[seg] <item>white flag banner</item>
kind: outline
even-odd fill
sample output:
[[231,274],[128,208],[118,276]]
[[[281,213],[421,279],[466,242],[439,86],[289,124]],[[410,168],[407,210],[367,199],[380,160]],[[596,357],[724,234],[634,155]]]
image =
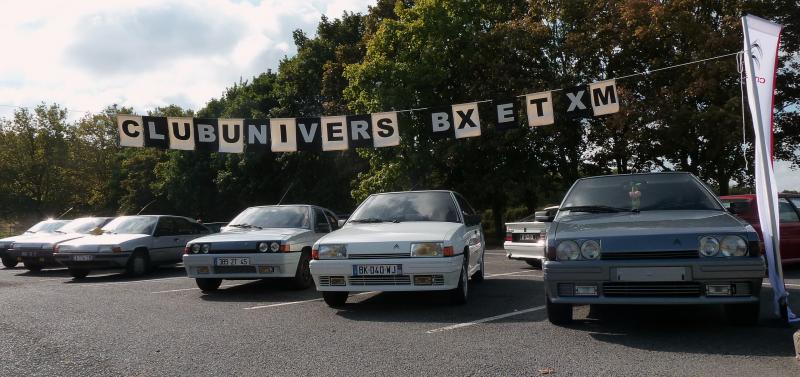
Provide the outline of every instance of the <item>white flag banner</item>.
[[371,116],[373,123],[372,129],[374,144],[375,148],[395,146],[400,145],[400,140],[397,113],[395,112],[381,112],[379,113],[375,113]]
[[167,121],[169,134],[169,145],[170,149],[187,150],[195,150],[195,145],[193,128],[194,121],[192,117],[167,117]]
[[535,93],[525,95],[525,103],[528,120],[528,126],[533,127],[553,124],[554,120],[552,94],[550,91]]
[[119,146],[136,147],[144,147],[145,136],[144,138],[143,120],[141,116],[119,114],[117,116],[117,120],[119,136]]
[[272,152],[293,152],[297,151],[297,144],[296,135],[297,133],[296,118],[278,118],[270,120],[271,142]]
[[455,130],[455,139],[480,136],[481,134],[478,106],[478,102],[474,102],[470,103],[451,105]]
[[217,151],[227,153],[244,153],[244,134],[243,127],[244,119],[218,119],[218,126],[220,135],[219,140],[219,147]]
[[325,151],[348,150],[348,143],[346,125],[346,116],[321,117],[322,131],[322,150]]
[[767,259],[769,279],[774,292],[775,314],[783,315],[782,308],[786,308],[786,315],[791,322],[798,320],[788,307],[787,302],[788,293],[785,288],[782,271],[779,246],[780,242],[777,188],[772,163],[772,145],[773,101],[780,33],[782,26],[751,15],[742,18],[744,33],[745,69],[747,84],[748,99],[752,117],[755,137],[755,182],[759,220]]
[[591,102],[594,116],[600,116],[619,112],[619,103],[615,80],[610,80],[590,84]]

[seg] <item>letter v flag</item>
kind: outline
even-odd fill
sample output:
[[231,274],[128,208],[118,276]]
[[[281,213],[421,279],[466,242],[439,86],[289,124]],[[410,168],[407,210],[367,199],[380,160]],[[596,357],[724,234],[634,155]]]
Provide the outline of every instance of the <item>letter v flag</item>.
[[773,110],[773,101],[780,33],[782,26],[751,15],[743,16],[745,69],[747,81],[747,94],[752,117],[755,137],[754,143],[755,155],[755,181],[759,219],[767,260],[769,278],[774,294],[775,313],[792,322],[799,321],[788,307],[788,294],[784,284],[779,247],[780,243],[777,188],[772,164]]

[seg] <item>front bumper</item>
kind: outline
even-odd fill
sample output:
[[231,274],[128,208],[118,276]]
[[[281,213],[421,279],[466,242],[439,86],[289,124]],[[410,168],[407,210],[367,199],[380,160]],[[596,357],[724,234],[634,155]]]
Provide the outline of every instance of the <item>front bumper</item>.
[[[457,287],[463,262],[463,255],[457,255],[452,257],[436,258],[409,258],[373,259],[312,260],[309,266],[318,291],[341,291],[354,292],[377,291],[436,291],[453,289]],[[401,265],[402,275],[361,276],[354,276],[353,272],[356,265]]]
[[504,244],[504,249],[508,258],[511,259],[525,260],[534,259],[544,259],[544,252],[545,244],[543,240],[533,243],[529,243],[505,241]]
[[26,264],[43,265],[59,265],[53,255],[53,251],[49,249],[45,250],[41,249],[40,250],[26,249],[9,249],[7,252],[7,256],[13,258],[19,262],[22,262]]
[[[547,261],[543,263],[544,281],[548,297],[554,303],[587,304],[703,304],[748,303],[758,302],[762,281],[765,276],[765,265],[762,258],[753,258],[727,259],[713,258],[658,260],[570,261]],[[654,281],[646,279],[620,279],[619,268],[657,268],[660,267],[674,267],[686,269],[682,280]],[[708,294],[709,285],[730,287],[730,295],[714,296]],[[579,287],[595,287],[596,295],[586,295],[587,291],[579,292]]]
[[[302,252],[289,252],[287,253],[252,253],[230,254],[189,254],[183,256],[183,262],[189,278],[253,279],[258,279],[276,277],[294,277]],[[238,268],[230,268],[223,266],[216,266],[216,258],[249,258],[250,263],[246,266],[235,266]]]
[[132,252],[121,252],[119,253],[56,253],[54,256],[57,262],[69,268],[86,269],[110,269],[125,268]]

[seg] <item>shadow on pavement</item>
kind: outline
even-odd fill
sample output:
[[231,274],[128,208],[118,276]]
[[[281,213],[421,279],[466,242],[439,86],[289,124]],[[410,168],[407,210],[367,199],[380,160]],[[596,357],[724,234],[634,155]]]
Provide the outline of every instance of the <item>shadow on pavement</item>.
[[[201,294],[201,299],[206,301],[223,302],[247,302],[258,303],[261,305],[266,305],[297,301],[309,300],[321,298],[321,294],[315,290],[313,286],[306,289],[296,289],[291,286],[289,279],[263,279],[259,280],[223,280],[221,288],[216,291]],[[232,287],[223,287],[231,284],[242,284]]]
[[[142,276],[136,277],[129,276],[122,270],[93,270],[91,274],[85,278],[81,279],[72,279],[62,282],[65,284],[85,284],[87,285],[100,283],[119,282],[128,282],[150,280],[178,277],[186,277],[185,269],[181,266],[169,265],[165,265],[155,268],[147,274]],[[43,271],[34,276],[70,277],[68,272],[65,268],[65,270]]]

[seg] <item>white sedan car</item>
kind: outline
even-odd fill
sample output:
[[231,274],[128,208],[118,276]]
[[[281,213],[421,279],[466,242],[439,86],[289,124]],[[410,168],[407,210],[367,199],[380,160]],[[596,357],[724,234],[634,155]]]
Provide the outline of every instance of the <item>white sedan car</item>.
[[195,278],[197,286],[204,292],[213,291],[219,287],[223,279],[243,279],[288,278],[295,288],[309,288],[313,283],[309,269],[312,245],[322,236],[338,228],[337,220],[331,211],[320,207],[308,205],[277,205],[253,207],[247,209],[238,215],[219,233],[196,239],[187,244],[183,258],[188,277]]
[[61,220],[47,219],[39,222],[27,230],[22,234],[15,236],[0,239],[0,259],[2,260],[2,264],[7,268],[13,268],[17,266],[18,260],[8,254],[8,250],[14,242],[26,239],[31,237],[48,234],[54,234],[57,229],[65,225],[70,220]]
[[370,291],[450,291],[450,298],[455,303],[466,303],[469,278],[476,282],[484,280],[484,237],[481,227],[480,217],[460,194],[450,191],[409,191],[370,195],[356,210],[341,229],[323,237],[314,246],[310,267],[316,286],[329,306],[337,307],[346,303],[349,292]]
[[558,206],[545,208],[543,211],[538,211],[532,216],[527,217],[515,222],[510,222],[506,223],[506,235],[504,243],[504,249],[509,259],[522,260],[534,267],[541,268],[545,249],[547,232],[550,225],[558,211]]
[[36,272],[46,267],[62,267],[56,261],[53,255],[54,248],[61,243],[86,236],[92,234],[113,219],[109,217],[81,217],[73,220],[56,230],[54,234],[45,234],[27,238],[19,241],[15,241],[7,253],[18,261],[22,261],[26,269]]

